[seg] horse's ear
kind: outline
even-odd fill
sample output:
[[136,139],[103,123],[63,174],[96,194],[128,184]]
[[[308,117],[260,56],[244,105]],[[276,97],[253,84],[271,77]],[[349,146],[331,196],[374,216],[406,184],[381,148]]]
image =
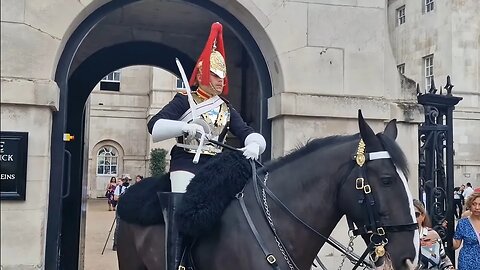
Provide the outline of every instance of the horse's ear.
[[374,132],[371,128],[367,123],[363,117],[361,110],[358,110],[358,120],[360,133],[361,137],[366,145],[370,150],[377,150],[378,147],[382,148],[381,147],[380,143],[378,141]]
[[384,131],[383,134],[388,137],[394,141],[396,140],[398,133],[397,127],[396,124],[396,119],[392,119],[386,126]]

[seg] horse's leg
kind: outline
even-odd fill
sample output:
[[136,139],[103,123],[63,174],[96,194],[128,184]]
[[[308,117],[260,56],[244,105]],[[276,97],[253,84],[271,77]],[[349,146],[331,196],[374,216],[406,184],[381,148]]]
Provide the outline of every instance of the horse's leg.
[[135,234],[135,230],[138,230],[133,225],[119,219],[118,218],[118,223],[117,255],[119,270],[147,270],[147,268],[142,261],[142,256],[138,251],[136,243]]
[[134,229],[135,233],[135,244],[137,252],[139,253],[144,263],[147,267],[147,269],[158,270],[165,269],[165,227],[162,223],[162,225],[154,225],[146,226],[132,225]]

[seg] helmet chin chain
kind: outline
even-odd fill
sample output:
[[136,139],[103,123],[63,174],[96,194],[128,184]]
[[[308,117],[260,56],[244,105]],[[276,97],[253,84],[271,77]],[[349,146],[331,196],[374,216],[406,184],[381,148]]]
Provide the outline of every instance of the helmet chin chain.
[[[210,87],[216,92],[221,92],[217,94],[221,94],[222,92],[223,91],[218,91],[216,87],[211,83],[213,82],[210,82]],[[223,83],[222,86],[222,90],[224,86],[224,85]]]

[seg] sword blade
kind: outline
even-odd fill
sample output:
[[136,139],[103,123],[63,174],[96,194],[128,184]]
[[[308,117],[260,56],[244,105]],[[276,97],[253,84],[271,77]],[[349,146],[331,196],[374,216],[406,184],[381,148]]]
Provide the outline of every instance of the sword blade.
[[176,64],[180,72],[182,80],[185,86],[187,92],[187,96],[191,111],[192,115],[192,120],[196,119],[196,105],[194,101],[192,96],[191,91],[187,77],[182,65],[179,59],[177,58],[175,58]]

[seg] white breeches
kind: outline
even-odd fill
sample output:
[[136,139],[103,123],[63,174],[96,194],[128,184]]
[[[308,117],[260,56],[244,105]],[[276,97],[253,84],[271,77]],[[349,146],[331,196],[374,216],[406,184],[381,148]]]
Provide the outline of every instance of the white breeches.
[[193,177],[195,176],[193,173],[185,171],[173,171],[175,172],[170,172],[171,186],[172,192],[182,193],[186,193],[186,188],[190,182]]

